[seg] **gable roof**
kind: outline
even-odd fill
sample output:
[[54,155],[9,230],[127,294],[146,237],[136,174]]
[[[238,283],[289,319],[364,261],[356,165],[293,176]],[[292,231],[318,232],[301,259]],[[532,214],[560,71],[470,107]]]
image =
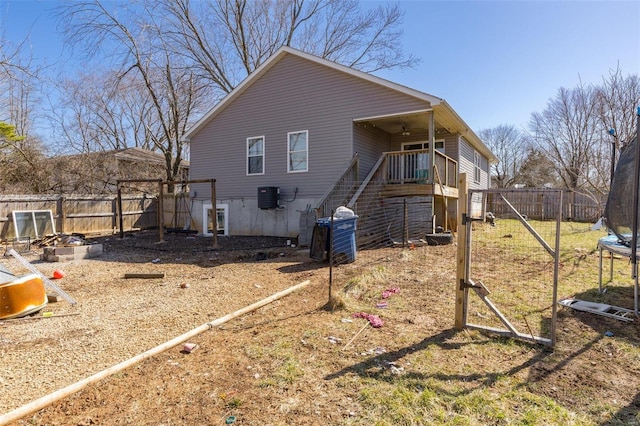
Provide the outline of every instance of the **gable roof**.
[[492,161],[497,161],[497,158],[444,99],[434,96],[346,66],[289,47],[283,46],[264,62],[216,105],[210,110],[184,134],[182,140],[187,142],[204,127],[262,76],[287,55],[293,55],[347,74],[405,94],[419,99],[429,103],[433,109],[438,122],[444,124],[451,133],[458,133],[465,137],[472,145]]

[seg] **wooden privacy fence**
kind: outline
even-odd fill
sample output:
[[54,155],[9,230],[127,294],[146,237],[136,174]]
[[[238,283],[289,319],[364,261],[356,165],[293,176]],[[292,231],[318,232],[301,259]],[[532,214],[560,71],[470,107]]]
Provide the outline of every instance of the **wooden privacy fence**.
[[[117,216],[117,196],[113,196],[35,195],[1,195],[0,200],[0,223],[2,231],[0,235],[2,240],[14,238],[15,234],[12,217],[12,211],[38,210],[51,210],[56,228],[56,232],[70,234],[74,233],[91,234],[115,233],[119,230]],[[122,195],[123,230],[128,231],[156,227],[158,226],[157,197],[146,194],[138,195]],[[164,209],[164,217],[174,218],[174,211],[168,212],[174,204],[168,202]]]
[[[554,218],[559,206],[559,193],[555,191],[542,191],[538,189],[532,190],[525,189],[515,192],[510,192],[509,202],[513,205],[520,214],[531,219],[546,220]],[[562,219],[580,222],[595,222],[601,217],[606,201],[606,196],[598,201],[589,196],[578,192],[564,191],[562,199]],[[514,214],[498,194],[488,194],[486,211],[494,213],[498,217],[504,217]]]

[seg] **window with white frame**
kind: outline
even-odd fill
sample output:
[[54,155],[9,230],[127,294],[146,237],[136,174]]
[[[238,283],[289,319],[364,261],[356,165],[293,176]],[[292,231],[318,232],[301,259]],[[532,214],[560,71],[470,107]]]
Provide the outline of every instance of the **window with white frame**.
[[264,174],[264,143],[265,139],[264,136],[255,137],[247,138],[247,175],[260,175]]
[[[216,214],[215,216],[217,228],[217,234],[219,235],[228,236],[228,204],[216,204]],[[205,203],[203,206],[203,215],[205,226],[203,230],[203,235],[213,235],[214,216],[212,213],[212,203]]]
[[481,155],[476,151],[474,151],[474,182],[476,183],[480,183],[481,179]]
[[290,132],[288,134],[287,173],[302,172],[308,172],[308,131],[306,131]]

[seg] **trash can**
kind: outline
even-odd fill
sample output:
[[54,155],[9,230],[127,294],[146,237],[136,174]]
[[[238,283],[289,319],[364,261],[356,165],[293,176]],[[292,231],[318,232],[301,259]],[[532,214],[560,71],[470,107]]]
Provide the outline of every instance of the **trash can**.
[[[319,231],[315,231],[312,240],[316,240],[319,242],[323,239],[325,240],[325,245],[324,249],[328,254],[331,246],[331,240],[333,239],[334,263],[350,263],[355,261],[357,256],[355,234],[356,228],[356,224],[358,216],[354,216],[346,218],[333,218],[333,230],[332,228],[331,217],[321,218],[316,221],[316,228]],[[316,256],[312,258],[317,258],[317,248],[315,248]],[[327,229],[325,238],[325,234],[322,229]],[[312,241],[312,247],[317,245]]]

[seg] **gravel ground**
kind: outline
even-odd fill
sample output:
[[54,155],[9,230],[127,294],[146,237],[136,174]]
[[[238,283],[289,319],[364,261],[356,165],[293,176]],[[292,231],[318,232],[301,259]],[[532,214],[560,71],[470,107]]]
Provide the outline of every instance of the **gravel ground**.
[[[6,412],[134,356],[203,324],[246,306],[246,300],[255,302],[304,280],[305,272],[296,273],[296,265],[309,261],[308,251],[286,246],[286,238],[220,237],[218,249],[213,249],[211,239],[182,234],[167,234],[164,242],[159,243],[157,232],[146,231],[121,238],[114,236],[92,239],[87,241],[103,244],[104,251],[101,257],[63,262],[43,262],[38,259],[43,250],[35,248],[21,254],[46,276],[52,277],[55,269],[63,270],[65,277],[55,283],[79,303],[72,305],[63,300],[49,304],[40,312],[26,318],[0,321],[0,386],[3,390],[0,400],[0,412]],[[11,256],[0,260],[3,266],[17,275],[28,272]],[[164,273],[164,279],[124,279],[126,273]],[[43,312],[50,312],[54,317],[43,318]]]

